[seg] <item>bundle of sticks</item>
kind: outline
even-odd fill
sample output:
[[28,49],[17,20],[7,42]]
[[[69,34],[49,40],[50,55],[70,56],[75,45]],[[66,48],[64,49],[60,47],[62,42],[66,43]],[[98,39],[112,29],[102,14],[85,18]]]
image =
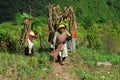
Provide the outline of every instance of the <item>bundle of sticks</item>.
[[58,23],[59,21],[59,23],[66,19],[68,21],[68,25],[67,30],[68,30],[70,34],[72,34],[74,30],[74,23],[75,19],[73,7],[67,7],[69,8],[65,7],[64,8],[64,12],[61,12],[59,5],[55,6],[52,4],[50,4],[47,6],[49,15],[47,16],[49,16],[48,20],[48,24],[49,32],[55,32],[56,30],[56,23]]
[[30,18],[26,18],[23,23],[24,25],[24,27],[21,34],[21,38],[19,39],[21,39],[20,43],[21,43],[23,47],[27,47],[27,45],[28,41],[27,43],[28,39],[27,41],[30,31],[31,31],[32,20],[31,22]]

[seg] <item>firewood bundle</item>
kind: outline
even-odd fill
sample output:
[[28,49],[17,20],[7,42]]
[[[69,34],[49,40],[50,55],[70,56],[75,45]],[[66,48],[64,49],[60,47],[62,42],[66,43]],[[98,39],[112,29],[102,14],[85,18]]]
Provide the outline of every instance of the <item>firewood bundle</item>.
[[59,5],[56,6],[49,4],[47,8],[48,8],[49,17],[48,20],[48,24],[49,32],[55,32],[56,31],[56,27],[58,27],[57,23],[60,24],[64,24],[65,21],[69,22],[68,23],[67,29],[71,35],[74,31],[74,24],[75,20],[73,7],[67,7],[69,8],[65,7],[64,8],[64,12],[61,12],[60,9]]
[[23,47],[27,47],[27,42],[28,44],[27,40],[28,41],[29,34],[31,30],[31,27],[32,23],[30,19],[31,18],[26,18],[23,23],[24,25],[24,27],[21,34],[21,42],[19,43],[21,43]]

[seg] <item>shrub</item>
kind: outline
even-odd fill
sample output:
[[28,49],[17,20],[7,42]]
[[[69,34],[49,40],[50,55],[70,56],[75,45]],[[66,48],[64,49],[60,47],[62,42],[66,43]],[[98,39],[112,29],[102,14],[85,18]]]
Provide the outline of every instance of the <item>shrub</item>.
[[10,37],[10,35],[4,30],[0,30],[0,51],[2,51],[6,52],[7,51],[7,47],[8,41]]
[[16,13],[14,22],[12,23],[16,25],[21,25],[22,24],[24,19],[30,17],[28,18],[32,18],[32,16],[30,16],[30,15],[26,13],[21,13],[23,14],[19,13]]
[[17,41],[12,38],[11,37],[9,33],[5,30],[0,30],[0,50],[4,52],[11,51],[9,52],[13,51],[11,52],[16,51],[16,45]]
[[19,25],[22,24],[23,20],[21,13],[16,13],[14,23],[15,25]]

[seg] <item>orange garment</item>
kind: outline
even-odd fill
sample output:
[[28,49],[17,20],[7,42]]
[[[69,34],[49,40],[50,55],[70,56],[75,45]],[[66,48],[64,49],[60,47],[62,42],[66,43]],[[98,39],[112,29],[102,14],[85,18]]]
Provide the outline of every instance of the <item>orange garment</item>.
[[77,36],[76,32],[73,32],[73,33],[72,37],[75,38],[77,38]]
[[77,24],[74,20],[74,26],[73,24],[74,28],[74,31],[72,35],[73,38],[77,38],[77,32],[76,34]]

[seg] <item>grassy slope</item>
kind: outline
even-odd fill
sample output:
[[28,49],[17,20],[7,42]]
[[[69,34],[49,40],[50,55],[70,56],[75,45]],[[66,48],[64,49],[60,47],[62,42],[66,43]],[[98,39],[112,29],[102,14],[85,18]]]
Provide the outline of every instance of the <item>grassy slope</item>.
[[[70,79],[74,78],[73,79],[77,78],[77,80],[83,79],[90,80],[119,80],[120,78],[119,76],[120,72],[119,70],[120,64],[119,65],[120,60],[120,56],[116,54],[108,54],[110,55],[99,54],[97,51],[83,47],[78,46],[78,47],[75,52],[70,53],[68,59],[65,66],[63,67],[59,65],[55,65],[58,63],[51,63],[52,56],[47,52],[45,51],[38,52],[38,47],[41,47],[39,46],[35,46],[35,55],[32,57],[25,56],[20,53],[19,51],[15,53],[0,53],[0,62],[1,60],[0,69],[0,80],[5,79],[26,80],[61,80],[65,79],[62,77],[58,77],[58,75],[62,75],[65,69],[66,72],[64,73],[68,74],[70,74],[66,76],[75,75]],[[4,23],[5,26],[7,26],[7,31],[16,39],[19,37],[18,27],[13,26],[11,23]],[[101,62],[110,61],[113,65],[111,66],[96,66],[96,62],[98,61],[103,61]],[[39,40],[40,39],[34,41],[35,45],[39,44]],[[45,46],[48,47],[48,44],[44,44],[43,47]],[[57,69],[62,68],[60,71],[61,72],[54,70],[59,70]],[[6,29],[5,27],[0,28],[2,29]],[[47,38],[45,37],[44,39],[46,40]],[[80,34],[83,35],[85,34]],[[78,41],[77,43],[79,43]],[[58,68],[56,67],[60,67]],[[8,25],[9,24],[11,25]],[[58,74],[59,73],[61,74]]]
[[[93,50],[89,49],[85,47],[82,47],[78,49],[77,50],[75,53],[73,53],[71,58],[74,65],[75,66],[70,67],[72,66],[69,67],[71,71],[75,72],[77,75],[79,79],[92,80],[119,80],[120,78],[119,76],[120,72],[119,70],[120,64],[119,65],[120,60],[120,56],[112,54],[110,55],[106,55],[100,54]],[[103,62],[110,61],[112,64],[112,66],[104,66],[106,65],[97,66],[97,64],[96,64],[98,61]],[[117,64],[115,63],[112,62],[117,62]]]
[[[119,63],[115,65],[114,64],[111,66],[95,66],[97,65],[93,62],[99,61],[101,60],[96,60],[90,52],[89,49],[85,48],[83,50],[82,46],[81,48],[77,49],[77,51],[69,54],[69,57],[67,58],[65,66],[62,66],[57,63],[51,63],[51,57],[49,53],[45,52],[37,53],[36,51],[33,57],[31,57],[25,56],[21,54],[0,53],[0,62],[1,60],[0,69],[0,79],[5,79],[5,78],[9,79],[22,80],[42,80],[61,80],[65,78],[65,77],[66,76],[60,77],[58,76],[63,74],[64,73],[68,74],[67,77],[71,77],[72,76],[72,78],[71,78],[72,80],[76,79],[78,80],[82,79],[89,80],[118,80],[120,79],[119,75],[120,73],[119,69],[120,65]],[[117,59],[112,55],[110,55],[114,57],[110,58],[112,59]],[[98,54],[98,56],[102,56],[103,58],[103,55]],[[89,64],[87,63],[89,60]],[[71,79],[69,78],[68,78],[66,79]],[[73,77],[72,75],[74,75]],[[119,57],[120,59],[120,56]]]

